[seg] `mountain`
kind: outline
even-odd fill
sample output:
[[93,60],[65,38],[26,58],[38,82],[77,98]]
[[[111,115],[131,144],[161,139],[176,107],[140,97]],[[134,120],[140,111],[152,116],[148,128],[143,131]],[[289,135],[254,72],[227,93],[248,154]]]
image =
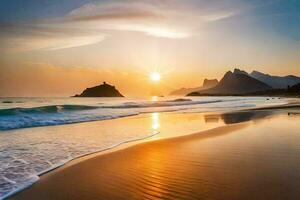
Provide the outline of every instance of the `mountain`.
[[285,89],[289,87],[287,86],[292,86],[296,84],[300,83],[300,77],[295,76],[291,75],[280,77],[282,76],[270,76],[272,75],[262,73],[257,71],[252,71],[254,72],[250,73],[250,76],[267,84],[271,86],[275,89]]
[[234,72],[228,71],[224,76],[220,82],[214,87],[209,89],[203,90],[188,94],[188,96],[194,96],[206,94],[213,95],[236,95],[250,93],[261,91],[271,90],[273,88],[272,87],[248,75],[247,72],[239,70],[240,69],[235,69]]
[[218,84],[218,80],[216,79],[205,79],[203,83],[202,89],[206,88],[205,89],[211,88],[217,85]]
[[298,92],[299,95],[300,93],[300,83],[299,83],[295,85],[293,85],[293,86],[288,88],[287,90],[291,92]]
[[295,85],[286,89],[272,89],[267,91],[263,91],[252,93],[246,94],[249,96],[275,96],[280,97],[278,96],[291,97],[300,97],[300,83],[299,83]]
[[286,96],[298,96],[299,98],[300,94],[300,83],[297,84],[291,87],[288,87],[288,89],[285,89],[285,92]]
[[110,85],[105,82],[103,82],[103,84],[93,87],[89,88],[86,88],[80,95],[76,95],[73,97],[124,97],[115,87],[115,86]]
[[235,68],[233,73],[236,74],[243,74],[249,76],[249,75],[246,71],[238,69],[239,68]]
[[216,79],[205,79],[203,83],[203,86],[194,88],[182,88],[174,91],[169,94],[172,95],[185,95],[191,93],[191,92],[200,91],[202,90],[211,88],[217,85],[218,84],[218,80]]

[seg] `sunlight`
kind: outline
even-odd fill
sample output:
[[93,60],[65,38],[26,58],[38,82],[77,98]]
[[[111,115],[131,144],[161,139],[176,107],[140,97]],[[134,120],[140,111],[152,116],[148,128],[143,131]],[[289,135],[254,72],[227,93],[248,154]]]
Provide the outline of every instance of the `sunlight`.
[[151,99],[151,101],[156,101],[154,102],[158,101],[158,96],[152,96]]
[[150,75],[150,79],[154,82],[156,82],[160,81],[161,77],[160,73],[156,72],[152,72]]
[[189,36],[189,33],[180,31],[178,31],[166,28],[160,27],[145,27],[144,30],[148,35],[152,35],[153,36],[166,38],[179,39],[185,38]]

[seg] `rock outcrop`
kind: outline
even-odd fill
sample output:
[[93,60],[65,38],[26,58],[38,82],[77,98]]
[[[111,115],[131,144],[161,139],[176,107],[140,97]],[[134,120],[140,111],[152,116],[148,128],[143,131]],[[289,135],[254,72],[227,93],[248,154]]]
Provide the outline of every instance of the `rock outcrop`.
[[73,96],[76,97],[124,97],[115,87],[115,86],[110,85],[105,82],[103,82],[103,84],[94,87],[88,88],[86,88],[81,94]]

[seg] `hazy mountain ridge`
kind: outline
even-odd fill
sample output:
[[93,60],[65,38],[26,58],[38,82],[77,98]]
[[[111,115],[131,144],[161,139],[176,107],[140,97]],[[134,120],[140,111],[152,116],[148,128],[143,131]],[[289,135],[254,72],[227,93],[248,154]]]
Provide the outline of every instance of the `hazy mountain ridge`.
[[295,85],[288,89],[288,90],[295,91],[300,91],[300,83],[299,83]]
[[249,76],[247,72],[237,69],[235,69],[234,72],[228,71],[221,80],[215,87],[208,89],[196,92],[195,94],[190,93],[189,95],[196,95],[196,93],[203,94],[242,94],[260,91],[263,91],[272,89],[272,87],[256,79]]
[[253,93],[246,94],[249,96],[287,96],[296,97],[300,97],[300,83],[299,83],[295,85],[286,89],[274,89],[266,91],[262,91]]
[[217,85],[218,84],[218,80],[216,79],[205,79],[202,86],[194,88],[182,88],[171,92],[170,95],[186,95],[192,92],[199,91],[206,89],[208,89],[213,87]]
[[[250,74],[245,71],[238,69],[234,69],[234,72],[228,71],[221,80],[215,87],[205,90],[189,93],[188,96],[214,95],[291,95],[295,96],[296,95],[300,95],[300,78],[292,75],[282,77],[278,76],[273,76],[266,74],[260,72],[254,71]],[[254,76],[259,76],[260,80],[253,77]],[[271,83],[273,85],[269,85],[267,82]],[[266,81],[260,81],[264,79]]]
[[264,82],[269,85],[275,89],[286,89],[289,85],[290,87],[299,83],[300,83],[300,77],[294,76],[295,75],[281,76],[274,76],[267,74],[262,73],[257,71],[254,71],[249,74],[249,75],[254,78],[263,82]]
[[234,69],[234,73],[237,73],[247,75],[260,81],[270,86],[274,89],[285,89],[292,86],[297,84],[300,83],[300,77],[294,76],[295,75],[279,76],[275,76],[263,73],[255,70],[250,73],[248,73],[245,71],[238,69]]

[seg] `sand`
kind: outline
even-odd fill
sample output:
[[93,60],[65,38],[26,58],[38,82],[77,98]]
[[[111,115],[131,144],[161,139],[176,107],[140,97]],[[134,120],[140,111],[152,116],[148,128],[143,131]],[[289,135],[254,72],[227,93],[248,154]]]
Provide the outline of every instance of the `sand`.
[[[15,195],[10,199],[70,199],[74,200],[105,199],[300,199],[300,174],[299,170],[300,162],[300,152],[299,115],[288,115],[288,111],[282,112],[253,121],[249,119],[249,114],[241,118],[249,122],[236,123],[206,131],[185,136],[142,143],[122,149],[101,154],[60,168],[45,175],[33,186]],[[227,119],[232,120],[232,116]]]

